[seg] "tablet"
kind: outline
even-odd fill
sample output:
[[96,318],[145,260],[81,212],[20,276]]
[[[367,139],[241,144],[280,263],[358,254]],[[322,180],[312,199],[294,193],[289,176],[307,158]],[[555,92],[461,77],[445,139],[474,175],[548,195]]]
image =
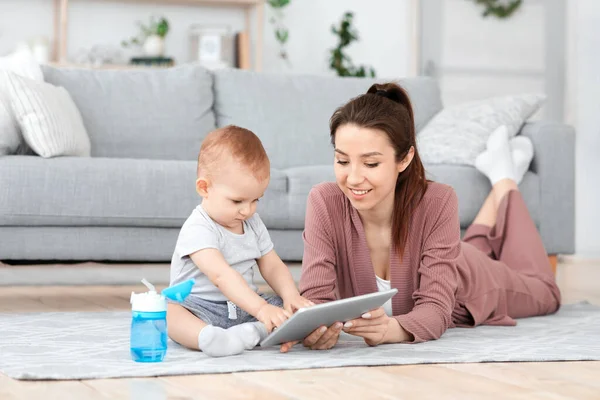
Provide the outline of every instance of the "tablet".
[[276,345],[291,341],[304,339],[309,334],[320,326],[330,326],[336,322],[345,322],[359,317],[366,312],[380,307],[397,293],[397,289],[393,289],[385,291],[378,292],[334,301],[300,309],[269,335],[260,343],[261,347]]

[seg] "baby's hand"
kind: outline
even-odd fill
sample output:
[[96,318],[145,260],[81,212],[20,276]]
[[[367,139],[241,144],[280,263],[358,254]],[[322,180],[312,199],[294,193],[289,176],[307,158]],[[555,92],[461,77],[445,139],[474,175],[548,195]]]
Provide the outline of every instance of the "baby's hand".
[[314,304],[313,302],[297,294],[292,297],[284,299],[284,309],[291,314],[295,313],[298,309],[313,306]]
[[259,310],[256,316],[257,319],[265,325],[268,332],[271,332],[274,327],[279,327],[284,321],[290,317],[290,313],[283,309],[279,307],[268,304],[264,304]]

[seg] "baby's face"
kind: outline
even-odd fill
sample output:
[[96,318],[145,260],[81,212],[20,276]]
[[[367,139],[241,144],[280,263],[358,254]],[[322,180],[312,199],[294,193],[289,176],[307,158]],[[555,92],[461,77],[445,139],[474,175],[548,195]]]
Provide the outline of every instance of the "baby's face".
[[203,207],[216,222],[227,228],[237,230],[241,225],[243,221],[251,217],[256,211],[258,201],[263,195],[269,183],[269,178],[259,181],[247,168],[235,167],[231,167],[219,174],[211,184],[208,189],[208,195],[204,197],[203,203]]

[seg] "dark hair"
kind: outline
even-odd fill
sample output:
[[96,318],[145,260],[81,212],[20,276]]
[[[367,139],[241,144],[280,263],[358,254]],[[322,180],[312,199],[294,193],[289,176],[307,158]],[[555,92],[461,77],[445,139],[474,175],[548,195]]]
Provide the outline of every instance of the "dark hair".
[[394,205],[392,216],[392,244],[396,246],[402,259],[408,237],[410,218],[414,209],[420,202],[427,188],[427,180],[425,176],[425,171],[417,150],[414,118],[411,103],[407,92],[395,83],[373,84],[366,93],[353,99],[336,110],[330,120],[330,128],[331,142],[335,147],[335,135],[338,128],[343,125],[352,124],[361,127],[381,130],[386,133],[391,144],[395,150],[397,163],[402,161],[410,151],[410,147],[414,146],[414,157],[408,167],[398,175],[396,183]]

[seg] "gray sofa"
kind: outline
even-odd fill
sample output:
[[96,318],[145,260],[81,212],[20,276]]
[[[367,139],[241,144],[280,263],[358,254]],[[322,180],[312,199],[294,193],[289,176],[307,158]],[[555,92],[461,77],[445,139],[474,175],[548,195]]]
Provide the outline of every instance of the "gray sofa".
[[[272,163],[272,181],[258,209],[269,230],[278,252],[285,260],[300,260],[302,255],[301,235],[307,195],[313,185],[333,178],[333,157],[329,142],[328,119],[335,108],[356,95],[363,93],[376,80],[368,79],[272,75],[236,70],[223,70],[212,73],[192,64],[164,70],[91,70],[44,68],[45,81],[68,89],[80,111],[92,143],[92,158],[61,157],[52,159],[17,155],[0,157],[0,260],[78,260],[169,261],[181,224],[200,200],[194,188],[197,151],[204,136],[217,126],[236,124],[254,130],[263,141]],[[574,132],[570,127],[548,122],[527,123],[521,132],[533,140],[536,156],[521,186],[523,193],[549,254],[574,252]],[[488,181],[472,167],[456,165],[425,165],[430,178],[454,186],[459,198],[461,227],[465,228],[473,220],[489,189]],[[426,78],[412,78],[398,81],[410,92],[414,105],[418,131],[443,107],[436,81]]]

